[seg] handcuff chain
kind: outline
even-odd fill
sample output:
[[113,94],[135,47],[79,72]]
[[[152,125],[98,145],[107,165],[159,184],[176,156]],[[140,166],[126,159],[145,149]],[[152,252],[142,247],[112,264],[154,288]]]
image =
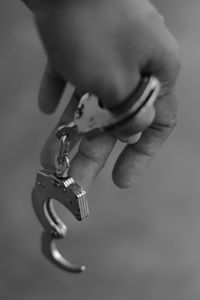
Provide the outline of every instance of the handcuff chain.
[[60,178],[64,178],[68,176],[68,172],[70,167],[69,153],[70,147],[70,143],[69,136],[66,134],[64,134],[59,138],[60,142],[58,153],[59,154],[55,157],[55,161],[56,175]]

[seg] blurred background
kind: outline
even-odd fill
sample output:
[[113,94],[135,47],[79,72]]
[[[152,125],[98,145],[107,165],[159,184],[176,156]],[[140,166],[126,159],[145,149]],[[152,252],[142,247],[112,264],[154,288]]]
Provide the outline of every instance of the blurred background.
[[120,147],[116,147],[104,170],[95,182],[89,195],[90,217],[81,224],[77,222],[64,210],[62,214],[69,228],[69,235],[59,245],[68,258],[73,262],[86,264],[88,270],[82,275],[70,275],[56,268],[43,258],[40,252],[40,236],[42,229],[35,216],[31,204],[31,191],[39,165],[39,153],[46,138],[54,126],[63,108],[62,104],[54,116],[45,116],[40,113],[37,104],[38,85],[46,62],[42,47],[33,24],[31,15],[21,1],[1,0],[0,13],[0,97],[1,101],[0,118],[1,143],[0,150],[1,167],[0,210],[0,300],[37,300],[70,299],[97,300],[101,299],[178,300],[200,300],[200,146],[200,81],[200,0],[154,1],[164,16],[169,27],[181,45],[183,66],[180,82],[180,95],[179,121],[178,125],[142,179],[129,190],[120,190],[112,183],[111,176],[112,167]]

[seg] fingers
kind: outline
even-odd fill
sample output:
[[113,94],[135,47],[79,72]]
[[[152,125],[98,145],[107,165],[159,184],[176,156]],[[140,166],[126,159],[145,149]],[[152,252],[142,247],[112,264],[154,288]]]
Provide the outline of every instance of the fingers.
[[178,45],[171,33],[161,24],[160,29],[157,33],[156,37],[158,41],[162,41],[156,49],[147,64],[144,71],[148,74],[151,74],[155,76],[160,80],[161,86],[161,92],[155,104],[156,117],[151,126],[144,131],[140,140],[135,144],[126,146],[126,147],[119,157],[113,170],[113,179],[116,184],[121,187],[124,188],[131,186],[144,172],[152,160],[154,156],[175,126],[177,118],[177,79],[180,69],[180,57]]
[[170,133],[176,124],[177,109],[176,94],[175,88],[170,94],[164,96],[156,102],[156,106],[157,116],[155,120],[151,126],[143,132],[141,139],[135,144],[127,145],[119,157],[117,161],[113,170],[113,180],[119,187],[126,188],[131,186],[143,173],[149,165],[152,159],[163,143],[167,138]]
[[64,91],[66,86],[66,84],[65,80],[60,77],[56,72],[52,66],[50,62],[48,62],[41,83],[39,93],[39,106],[42,112],[49,114],[53,113],[57,107]]
[[104,166],[117,140],[112,136],[104,134],[100,134],[96,136],[88,139],[84,138],[81,143],[78,151],[71,163],[70,174],[85,190],[89,190],[92,183],[98,174]]
[[[161,98],[166,95],[170,94],[176,83],[177,79],[180,69],[180,56],[178,44],[172,35],[165,26],[163,22],[162,23],[159,17],[158,19],[157,14],[151,20],[151,34],[153,31],[152,41],[153,39],[154,43],[150,43],[151,47],[149,46],[148,52],[142,54],[143,67],[140,66],[141,62],[136,60],[134,70],[139,70],[134,72],[137,79],[137,73],[141,73],[140,77],[145,75],[150,76],[152,75],[159,79],[161,86]],[[145,131],[152,123],[154,119],[156,112],[159,118],[159,113],[154,109],[153,105],[143,110],[139,114],[124,125],[116,130],[114,134],[118,139],[123,140],[130,136],[134,135],[141,131]],[[138,85],[134,84],[133,87],[133,91],[136,90]],[[169,112],[173,115],[173,111]],[[154,28],[160,28],[158,30]],[[167,97],[166,99],[167,103],[168,101]]]
[[115,136],[120,140],[123,141],[127,139],[129,137],[133,135],[135,135],[141,132],[145,131],[145,129],[149,127],[152,123],[155,117],[155,109],[153,105],[149,106],[145,105],[138,114],[129,121],[127,122],[114,132]]

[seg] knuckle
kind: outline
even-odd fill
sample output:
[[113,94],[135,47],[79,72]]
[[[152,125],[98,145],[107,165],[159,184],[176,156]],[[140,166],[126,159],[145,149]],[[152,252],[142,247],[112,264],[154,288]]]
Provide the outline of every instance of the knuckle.
[[151,34],[152,40],[154,43],[150,48],[151,54],[150,52],[151,59],[156,66],[151,66],[161,77],[168,78],[171,80],[176,81],[180,72],[181,66],[181,62],[180,47],[177,41],[173,35],[166,26],[161,17],[159,13],[155,9],[150,15],[147,19],[148,23],[148,30]]
[[165,69],[167,74],[169,78],[176,81],[177,77],[178,78],[181,68],[181,60],[180,47],[177,41],[171,33],[166,29],[166,38],[164,44],[164,59]]
[[160,72],[160,79],[162,83],[162,92],[165,94],[171,93],[176,87],[181,68],[181,60],[180,49],[178,44],[174,38],[173,40],[170,44],[169,42],[167,46],[165,49],[165,57],[164,57]]

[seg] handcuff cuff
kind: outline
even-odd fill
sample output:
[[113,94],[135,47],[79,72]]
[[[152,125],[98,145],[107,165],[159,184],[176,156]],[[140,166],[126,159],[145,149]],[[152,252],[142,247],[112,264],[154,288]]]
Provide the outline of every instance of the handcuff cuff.
[[76,183],[69,173],[70,165],[69,155],[70,143],[75,139],[77,135],[94,134],[97,132],[109,132],[121,126],[131,119],[138,115],[140,111],[148,106],[153,106],[160,93],[160,83],[156,77],[150,77],[143,77],[137,89],[120,105],[112,110],[108,110],[104,108],[99,104],[99,100],[95,95],[87,93],[83,95],[80,99],[77,109],[75,113],[73,122],[60,126],[57,130],[56,135],[60,143],[59,150],[55,158],[55,173],[46,170],[42,170],[37,173],[36,182],[32,192],[32,201],[35,212],[40,222],[44,229],[41,240],[42,252],[51,262],[65,271],[73,273],[79,273],[85,270],[86,266],[77,266],[72,264],[61,255],[56,245],[56,240],[64,238],[67,232],[67,227],[55,212],[53,205],[53,200],[56,200],[64,206],[80,222],[89,215],[89,211],[86,191]]

